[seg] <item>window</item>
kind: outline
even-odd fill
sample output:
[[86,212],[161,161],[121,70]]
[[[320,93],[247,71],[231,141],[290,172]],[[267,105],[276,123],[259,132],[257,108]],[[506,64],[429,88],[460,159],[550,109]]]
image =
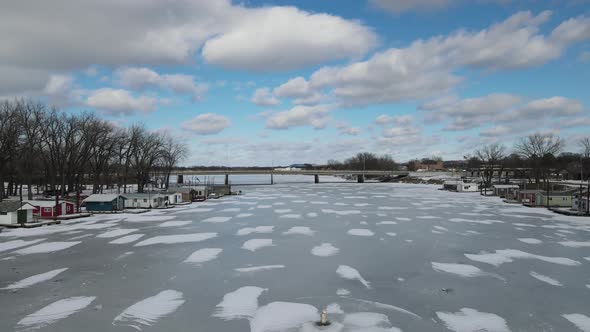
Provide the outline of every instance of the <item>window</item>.
[[44,210],[42,211],[46,212],[50,212],[53,210],[51,208],[47,207],[42,209]]
[[0,215],[7,215],[7,212],[0,212]]
[[143,202],[146,203],[147,203],[147,199],[143,199]]

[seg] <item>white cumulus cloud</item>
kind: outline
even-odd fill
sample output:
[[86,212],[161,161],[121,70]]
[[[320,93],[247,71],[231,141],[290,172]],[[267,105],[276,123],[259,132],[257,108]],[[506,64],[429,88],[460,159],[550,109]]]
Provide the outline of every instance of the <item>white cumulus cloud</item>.
[[101,88],[90,92],[87,96],[85,101],[85,105],[103,111],[108,114],[115,115],[122,115],[131,114],[137,112],[141,112],[146,113],[154,111],[158,103],[158,99],[153,97],[145,96],[134,97],[129,91],[121,89]]
[[330,114],[333,107],[332,105],[320,105],[310,106],[298,105],[289,110],[270,114],[266,120],[266,128],[273,129],[287,129],[292,127],[305,126],[311,126],[316,129],[324,129],[330,120]]
[[219,133],[225,129],[230,126],[230,121],[227,117],[220,115],[212,113],[205,113],[199,115],[192,119],[182,123],[181,128],[199,135],[210,135]]

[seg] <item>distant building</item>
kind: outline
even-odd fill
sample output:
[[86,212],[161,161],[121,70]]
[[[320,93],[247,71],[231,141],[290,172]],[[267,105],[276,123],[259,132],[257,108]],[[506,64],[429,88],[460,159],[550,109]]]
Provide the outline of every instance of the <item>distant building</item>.
[[122,195],[116,194],[93,194],[82,201],[86,207],[86,211],[93,212],[100,212],[119,211],[125,209],[125,199]]
[[462,181],[458,180],[448,180],[450,181],[445,181],[443,184],[443,188],[444,190],[460,192],[475,192],[479,190],[478,185],[477,183],[466,183]]
[[443,160],[436,160],[424,159],[420,161],[418,160],[410,161],[408,164],[408,169],[411,171],[436,171],[443,170],[445,169]]
[[588,192],[586,191],[581,194],[579,193],[575,195],[572,201],[572,209],[581,212],[587,212],[590,205],[590,201],[588,198]]
[[57,217],[55,216],[67,215],[75,213],[76,205],[72,202],[62,200],[58,201],[57,208],[56,207],[55,200],[28,200],[30,201],[25,201],[35,207],[33,214],[40,217],[44,218]]
[[169,204],[173,205],[178,204],[183,202],[183,200],[182,193],[177,191],[173,191],[175,192],[171,192],[163,193],[164,196],[166,196],[169,203]]
[[0,225],[15,225],[24,223],[28,223],[33,221],[33,210],[36,208],[30,204],[25,202],[15,201],[4,201],[0,203]]
[[572,196],[571,192],[559,192],[546,194],[548,193],[542,191],[537,193],[537,197],[534,206],[560,207],[572,207]]
[[125,198],[124,203],[125,208],[157,208],[164,207],[168,205],[168,196],[157,193],[128,193],[121,195]]
[[526,205],[536,205],[537,195],[541,190],[537,189],[530,189],[526,190],[522,189],[520,189],[516,191],[516,199],[520,202]]
[[505,197],[513,197],[515,194],[520,188],[518,185],[502,184],[497,184],[492,186],[493,187],[494,195],[497,196],[504,198]]

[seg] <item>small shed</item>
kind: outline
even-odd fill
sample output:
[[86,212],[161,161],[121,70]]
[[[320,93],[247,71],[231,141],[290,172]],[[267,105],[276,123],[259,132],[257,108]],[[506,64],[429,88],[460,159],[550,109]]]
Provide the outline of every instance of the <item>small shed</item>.
[[581,212],[587,212],[589,209],[590,204],[590,200],[588,197],[588,192],[586,191],[581,194],[581,196],[579,192],[573,199],[572,204],[572,209]]
[[168,199],[169,204],[175,205],[183,202],[183,197],[181,192],[170,192],[168,193],[164,193],[163,195],[167,196],[167,201]]
[[55,200],[28,200],[30,201],[25,201],[35,207],[32,214],[45,218],[72,214],[76,211],[75,207],[76,205],[72,202],[62,200],[58,201],[57,210],[56,207]]
[[563,192],[550,193],[548,194],[542,190],[541,192],[537,193],[536,204],[535,206],[561,207],[571,207],[573,201],[571,193]]
[[116,211],[123,210],[125,206],[125,199],[122,195],[116,194],[94,194],[84,199],[83,204],[84,202],[86,206],[86,211],[93,212],[103,212]]
[[504,198],[506,197],[510,197],[514,195],[516,191],[520,189],[521,188],[517,185],[505,184],[498,184],[493,186],[494,195],[497,196]]
[[122,194],[125,199],[125,208],[155,208],[164,207],[168,205],[168,196],[157,193],[133,193],[129,194]]
[[519,189],[516,193],[516,199],[520,202],[526,205],[532,205],[532,206],[536,205],[537,195],[540,191],[539,189],[531,189],[527,190]]
[[33,220],[33,213],[34,207],[30,204],[25,202],[15,201],[5,201],[0,203],[0,225],[13,225],[32,222]]

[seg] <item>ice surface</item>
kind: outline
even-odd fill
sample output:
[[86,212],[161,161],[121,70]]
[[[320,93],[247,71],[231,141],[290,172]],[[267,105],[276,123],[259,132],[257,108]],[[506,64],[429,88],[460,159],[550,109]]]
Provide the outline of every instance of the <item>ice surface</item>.
[[317,217],[318,215],[318,214],[314,212],[309,212],[311,213],[307,213],[306,216],[309,217]]
[[145,299],[132,305],[126,309],[114,319],[113,324],[118,324],[120,323],[137,329],[141,329],[139,325],[150,326],[165,316],[170,314],[177,310],[184,302],[183,295],[181,292],[174,290],[164,290],[154,296]]
[[170,244],[179,243],[194,242],[198,242],[217,237],[217,233],[193,233],[191,234],[185,234],[171,235],[157,236],[147,239],[135,244],[136,247],[151,245],[156,244]]
[[397,235],[397,233],[391,232],[387,232],[386,235],[391,236],[393,237]]
[[246,273],[263,271],[275,269],[280,269],[285,268],[285,265],[266,265],[262,266],[256,266],[240,268],[236,268],[235,271],[242,273]]
[[242,248],[251,251],[255,251],[261,248],[274,245],[272,239],[251,239],[243,243]]
[[573,324],[581,331],[586,332],[590,332],[590,317],[587,316],[583,314],[575,313],[573,314],[563,314],[562,316]]
[[253,213],[241,213],[237,215],[236,214],[235,218],[244,218],[248,217],[253,216]]
[[275,209],[274,212],[278,214],[282,214],[292,212],[292,209]]
[[453,313],[447,312],[436,312],[436,314],[445,324],[448,329],[458,332],[472,332],[476,331],[499,332],[509,332],[510,330],[507,325],[505,320],[501,317],[495,314],[491,313],[480,312],[474,309],[468,308],[463,308],[458,312]]
[[225,320],[244,319],[250,319],[254,316],[258,307],[258,297],[268,289],[251,286],[245,286],[225,295],[224,296],[222,301],[217,306],[216,312],[212,315]]
[[111,238],[118,237],[129,234],[130,233],[138,231],[138,229],[134,228],[132,229],[119,229],[108,231],[104,233],[97,235],[97,238]]
[[10,290],[21,289],[26,288],[45,281],[50,280],[59,274],[67,270],[69,268],[60,268],[40,274],[34,275],[9,285],[6,287],[0,289],[5,289]]
[[370,289],[370,283],[364,279],[358,271],[358,270],[346,265],[341,265],[337,268],[336,272],[339,276],[345,279],[352,280],[357,280],[363,284],[366,288]]
[[38,329],[50,324],[54,323],[61,319],[65,318],[85,308],[93,302],[96,297],[90,296],[72,297],[56,301],[29,315],[20,320],[17,324],[18,326],[31,329]]
[[218,256],[223,250],[220,248],[203,248],[205,249],[200,249],[194,252],[186,259],[183,261],[186,263],[200,264],[203,263],[216,259]]
[[371,230],[367,229],[352,229],[348,230],[347,234],[355,236],[361,236],[366,237],[373,236],[374,234]]
[[311,252],[313,255],[325,257],[329,256],[333,256],[337,254],[339,251],[339,249],[335,247],[330,243],[323,243],[319,246],[317,246],[312,249]]
[[272,233],[274,228],[274,226],[256,226],[258,227],[243,228],[237,231],[236,235],[241,236],[248,235],[254,233]]
[[82,242],[80,241],[72,241],[70,242],[51,242],[43,243],[39,244],[16,251],[16,253],[22,255],[40,253],[49,253],[63,250],[71,247]]
[[399,221],[411,221],[411,219],[406,217],[396,217],[395,219]]
[[542,275],[533,271],[531,271],[530,274],[532,277],[539,280],[554,286],[563,286],[560,282],[554,279],[544,275]]
[[171,220],[176,218],[176,216],[147,216],[144,214],[138,214],[140,215],[135,215],[127,217],[126,216],[126,221],[131,222],[161,222]]
[[212,217],[202,220],[202,222],[217,223],[221,223],[226,222],[232,219],[232,217],[228,217],[216,216],[217,217]]
[[514,259],[536,259],[556,264],[572,266],[580,265],[580,262],[568,258],[560,257],[550,257],[528,253],[523,251],[511,249],[505,249],[503,250],[498,250],[494,253],[466,254],[464,255],[469,259],[497,266],[506,263],[513,262]]
[[125,244],[137,241],[138,240],[146,234],[131,234],[111,241],[108,243],[113,244]]

